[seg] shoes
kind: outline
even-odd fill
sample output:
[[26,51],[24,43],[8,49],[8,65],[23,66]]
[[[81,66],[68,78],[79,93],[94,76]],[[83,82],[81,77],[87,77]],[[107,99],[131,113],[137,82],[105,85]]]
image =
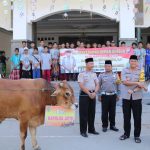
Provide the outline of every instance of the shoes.
[[110,126],[110,130],[112,130],[116,132],[118,132],[120,130],[118,129],[114,126],[112,126],[111,128]]
[[107,128],[103,128],[102,130],[103,132],[107,132]]
[[87,133],[81,133],[81,137],[82,136],[86,138],[88,137]]
[[141,143],[141,139],[139,137],[135,137],[135,142],[137,143]]
[[120,140],[125,140],[129,138],[129,136],[123,135],[120,137]]
[[[129,136],[123,135],[120,137],[120,140],[125,140],[129,138]],[[135,143],[141,143],[141,139],[139,137],[135,137]]]
[[99,133],[95,131],[91,131],[93,132],[89,131],[88,133],[96,135],[99,135]]

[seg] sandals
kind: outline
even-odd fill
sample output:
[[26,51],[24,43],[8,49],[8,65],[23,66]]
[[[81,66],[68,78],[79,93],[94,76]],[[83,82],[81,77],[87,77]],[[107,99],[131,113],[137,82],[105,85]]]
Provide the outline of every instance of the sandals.
[[141,139],[139,137],[135,137],[135,143],[141,143]]
[[128,136],[124,135],[123,134],[120,138],[120,140],[125,140],[129,138]]

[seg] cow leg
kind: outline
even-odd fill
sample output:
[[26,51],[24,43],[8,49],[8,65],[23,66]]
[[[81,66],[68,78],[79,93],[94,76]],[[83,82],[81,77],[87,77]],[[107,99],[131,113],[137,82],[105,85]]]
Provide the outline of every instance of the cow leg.
[[40,150],[41,149],[38,144],[36,138],[36,127],[33,127],[29,126],[29,128],[31,136],[32,145],[34,150]]
[[21,145],[20,150],[25,150],[25,140],[27,136],[27,132],[28,124],[27,122],[20,122],[20,131]]
[[6,119],[1,118],[0,119],[0,123],[1,123]]

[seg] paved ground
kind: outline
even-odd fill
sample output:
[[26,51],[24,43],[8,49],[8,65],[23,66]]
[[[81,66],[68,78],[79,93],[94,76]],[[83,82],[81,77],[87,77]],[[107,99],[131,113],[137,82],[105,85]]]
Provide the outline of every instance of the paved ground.
[[[122,128],[123,126],[123,120],[122,115],[121,102],[120,101],[117,105],[117,112],[116,121],[117,127],[121,130],[117,133],[113,132],[114,131],[109,131],[106,133],[102,133],[101,128],[101,122],[100,118],[101,112],[101,107],[99,102],[97,102],[96,121],[95,123],[96,129],[99,133],[100,131],[100,135],[96,136],[89,135],[89,138],[84,138],[79,135],[79,128],[78,113],[78,109],[76,112],[76,121],[75,126],[67,128],[51,127],[46,127],[42,126],[38,129],[38,133],[37,137],[39,144],[42,148],[42,150],[60,150],[58,149],[65,150],[100,150],[98,149],[107,150],[115,149],[118,150],[149,150],[150,148],[150,106],[146,104],[150,102],[150,94],[144,94],[143,107],[143,113],[142,132],[141,136],[142,140],[142,144],[138,144],[134,143],[133,136],[133,126],[132,129],[131,138],[125,141],[121,141],[120,142],[119,137],[123,132]],[[7,120],[0,124],[0,150],[18,150],[20,141],[19,136],[19,127],[17,121],[13,120]],[[32,150],[30,139],[29,135],[26,142],[26,149],[28,150]],[[71,82],[71,83],[74,87],[77,98],[78,98],[78,91],[79,89],[77,83]]]

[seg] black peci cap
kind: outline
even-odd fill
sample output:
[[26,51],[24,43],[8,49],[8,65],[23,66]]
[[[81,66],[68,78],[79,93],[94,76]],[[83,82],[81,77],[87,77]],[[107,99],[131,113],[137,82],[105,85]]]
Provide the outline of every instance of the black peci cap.
[[111,64],[112,66],[112,61],[110,60],[105,60],[105,64]]
[[94,61],[93,58],[87,58],[86,60],[85,58],[85,63],[92,62]]
[[139,60],[138,59],[136,55],[131,55],[130,57],[130,61],[131,59],[135,60]]

